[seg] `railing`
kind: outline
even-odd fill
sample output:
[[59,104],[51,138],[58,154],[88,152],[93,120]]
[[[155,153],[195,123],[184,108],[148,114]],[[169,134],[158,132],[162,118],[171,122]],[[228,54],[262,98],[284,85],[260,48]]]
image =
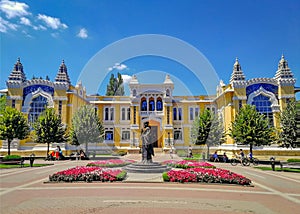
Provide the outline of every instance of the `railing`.
[[154,116],[163,116],[163,111],[141,111],[140,114],[142,116],[151,116],[149,115]]

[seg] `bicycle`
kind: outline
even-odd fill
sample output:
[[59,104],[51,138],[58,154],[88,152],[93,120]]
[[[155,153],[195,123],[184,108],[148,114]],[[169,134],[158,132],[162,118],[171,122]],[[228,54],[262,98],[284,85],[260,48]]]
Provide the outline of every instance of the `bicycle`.
[[248,163],[249,165],[247,166],[249,166],[251,162],[254,166],[257,166],[259,164],[259,160],[256,158],[251,158],[247,157]]
[[234,166],[235,166],[239,163],[244,166],[249,166],[250,164],[249,160],[247,158],[243,158],[241,162],[241,159],[237,157],[234,158],[233,157],[230,161],[231,165]]

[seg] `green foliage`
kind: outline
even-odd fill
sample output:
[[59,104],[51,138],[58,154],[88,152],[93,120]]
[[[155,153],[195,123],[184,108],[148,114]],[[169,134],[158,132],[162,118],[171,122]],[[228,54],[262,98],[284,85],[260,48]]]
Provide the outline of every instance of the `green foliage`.
[[22,157],[18,155],[7,155],[3,157],[3,160],[8,160],[17,159],[21,159]]
[[[281,167],[275,167],[275,171],[280,171],[289,172],[300,173],[300,169],[285,168],[281,169]],[[270,171],[273,169],[270,167],[264,167],[258,166],[260,167],[253,167],[259,169],[260,169],[264,171]]]
[[167,182],[171,180],[170,179],[167,173],[168,172],[163,172],[162,177],[163,177],[163,181]]
[[104,128],[101,122],[95,113],[94,108],[92,105],[85,105],[80,108],[73,116],[72,121],[72,126],[70,132],[70,136],[71,144],[76,145],[85,144],[86,146],[86,152],[88,143],[95,143],[102,142],[103,140],[104,132]]
[[47,155],[49,152],[49,145],[52,143],[57,143],[66,142],[67,137],[66,136],[65,131],[66,133],[66,127],[62,122],[60,116],[58,116],[53,108],[47,108],[45,111],[40,114],[37,120],[33,125],[35,132],[35,141],[38,143],[47,143]]
[[196,145],[206,144],[209,148],[209,146],[217,145],[221,144],[224,140],[224,132],[222,123],[218,117],[213,114],[210,110],[205,110],[199,117],[194,120],[192,128],[192,142]]
[[237,144],[250,145],[250,152],[252,152],[252,148],[254,145],[258,146],[263,145],[267,145],[274,141],[274,129],[269,126],[269,121],[265,117],[265,116],[257,112],[254,106],[246,105],[241,108],[234,121],[232,122],[232,126],[229,130],[229,135],[234,139]]
[[292,102],[288,103],[286,109],[281,113],[280,118],[281,125],[280,140],[284,147],[296,147],[297,132],[296,119],[296,105],[294,101],[290,101]]
[[122,181],[126,178],[127,174],[127,172],[125,171],[120,172],[117,176],[116,175],[117,181]]
[[111,155],[119,156],[122,156],[127,155],[127,151],[125,150],[119,150],[115,152]]
[[125,93],[123,83],[122,75],[119,73],[118,72],[116,79],[112,73],[109,81],[109,84],[107,86],[106,96],[124,96]]
[[294,158],[292,159],[288,159],[287,162],[300,162],[300,159]]
[[5,110],[6,104],[6,95],[0,95],[0,114],[1,116],[1,112]]
[[2,114],[0,118],[0,139],[3,140],[7,140],[8,142],[8,155],[10,155],[10,147],[11,141],[15,138],[17,138],[21,140],[26,138],[29,134],[29,125],[28,127],[27,121],[24,116],[21,112],[11,107],[7,106],[6,106],[4,110],[1,114]]

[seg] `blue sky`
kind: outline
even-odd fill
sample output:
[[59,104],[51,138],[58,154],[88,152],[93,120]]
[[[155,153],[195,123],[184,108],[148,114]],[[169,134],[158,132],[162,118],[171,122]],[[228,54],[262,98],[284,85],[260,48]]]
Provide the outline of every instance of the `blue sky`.
[[[295,86],[300,86],[300,1],[253,0],[243,1],[221,0],[217,1],[209,0],[175,0],[171,1],[163,0],[73,0],[19,0],[14,2],[2,0],[0,4],[1,15],[0,24],[1,47],[0,58],[0,88],[6,88],[5,82],[18,57],[20,57],[28,80],[34,75],[43,77],[47,75],[53,80],[62,61],[64,58],[73,85],[75,85],[89,61],[104,48],[120,40],[138,35],[151,34],[166,35],[180,40],[192,46],[202,53],[213,67],[218,77],[228,84],[236,56],[238,57],[247,79],[258,77],[274,77],[282,52],[288,61],[290,67],[298,80]],[[103,68],[104,62],[99,59],[91,78],[98,79],[105,79],[99,85],[99,93],[104,95],[108,77],[111,72],[131,76],[136,73],[141,83],[160,83],[164,81],[164,74],[169,73],[175,83],[175,94],[181,95],[189,93],[196,95],[206,94],[205,87],[195,78],[195,74],[180,62],[169,59],[165,57],[145,55],[121,61],[114,61],[114,56],[106,56],[111,58],[111,64]],[[89,82],[83,82],[89,93],[97,93],[89,88]],[[130,47],[127,51],[131,53]]]

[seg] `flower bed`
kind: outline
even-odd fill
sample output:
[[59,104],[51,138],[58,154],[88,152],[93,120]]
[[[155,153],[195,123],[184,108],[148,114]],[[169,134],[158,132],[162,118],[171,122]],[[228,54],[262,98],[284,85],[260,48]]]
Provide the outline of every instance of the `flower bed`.
[[205,162],[201,162],[189,160],[176,161],[174,160],[167,160],[169,161],[164,161],[163,164],[165,164],[171,167],[176,168],[181,168],[185,169],[190,168],[216,168],[215,166],[209,163]]
[[168,172],[163,173],[163,177],[164,181],[175,182],[179,182],[183,183],[188,182],[193,182],[214,183],[226,183],[230,184],[249,185],[251,184],[251,180],[241,175],[232,172],[228,170],[211,168],[210,169],[204,168],[187,168],[189,169],[175,170],[171,170]]
[[83,166],[79,167],[80,166],[58,172],[53,174],[54,175],[49,175],[49,181],[52,182],[67,182],[86,181],[84,182],[100,181],[104,182],[109,181],[111,182],[124,180],[126,176],[126,172],[121,170],[122,169],[105,169],[98,167],[85,167]]
[[136,161],[130,160],[113,159],[108,159],[110,160],[101,160],[93,162],[88,163],[87,166],[91,166],[106,167],[120,167],[128,165],[135,162]]

